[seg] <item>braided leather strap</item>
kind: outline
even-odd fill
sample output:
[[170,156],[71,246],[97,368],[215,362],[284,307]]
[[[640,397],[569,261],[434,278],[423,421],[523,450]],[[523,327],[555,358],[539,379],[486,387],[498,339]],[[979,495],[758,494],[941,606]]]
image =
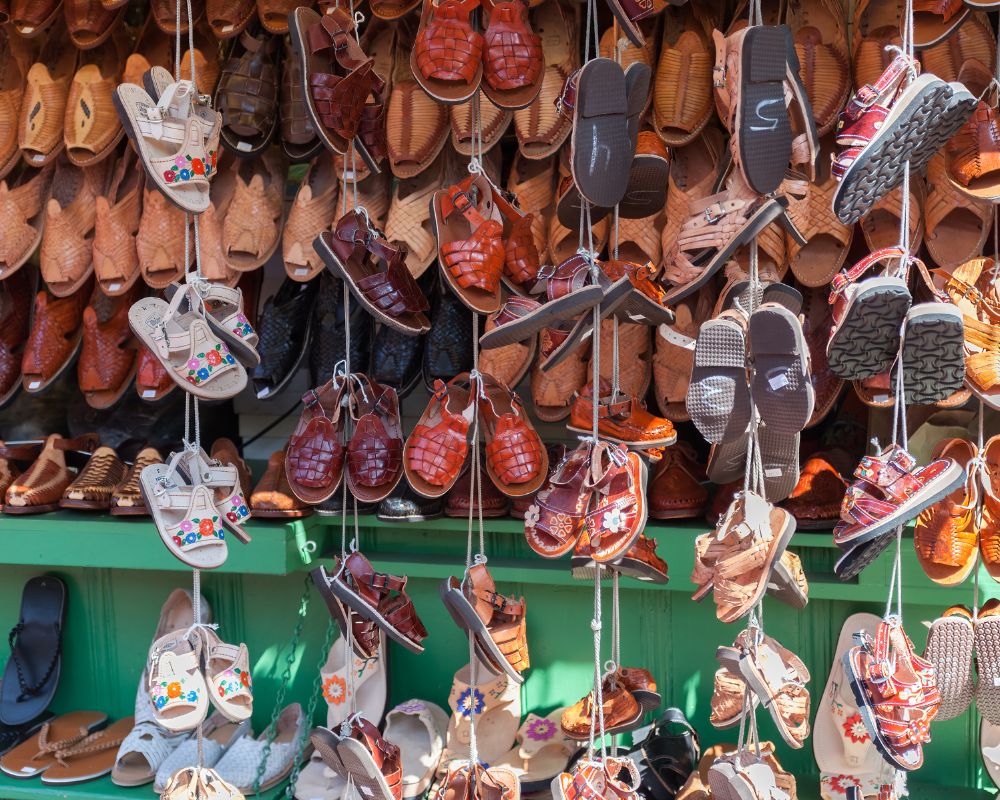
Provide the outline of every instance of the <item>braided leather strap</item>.
[[427,24],[417,35],[415,43],[416,64],[425,78],[462,83],[468,83],[474,79],[483,54],[483,36],[473,29],[470,22],[470,15],[479,4],[479,0],[444,0],[439,4],[432,5],[431,17]]

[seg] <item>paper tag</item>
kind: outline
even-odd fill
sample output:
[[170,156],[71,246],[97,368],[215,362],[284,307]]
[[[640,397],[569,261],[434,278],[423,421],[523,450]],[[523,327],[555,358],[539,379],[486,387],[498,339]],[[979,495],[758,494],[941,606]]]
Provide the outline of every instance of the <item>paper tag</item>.
[[308,268],[301,267],[297,267],[294,271],[294,275],[299,276],[308,274],[309,270]]
[[873,401],[877,403],[884,403],[888,402],[890,398],[888,394],[880,394],[876,395],[873,395]]
[[32,161],[38,163],[42,162],[45,160],[46,156],[43,154],[36,154],[36,155],[32,157]]
[[228,33],[235,29],[235,25],[226,25],[222,27],[221,32],[224,34]]
[[39,380],[34,380],[29,383],[28,388],[29,390],[33,390],[39,388],[42,382]]
[[789,382],[785,374],[781,373],[770,378],[767,380],[772,391],[777,391],[789,385]]
[[1000,676],[995,676],[993,679],[993,683],[994,687],[1000,687]]
[[236,149],[242,152],[249,152],[252,150],[252,146],[249,142],[240,141],[237,145]]
[[781,469],[772,467],[764,470],[765,477],[772,478],[776,478],[781,477],[783,473]]
[[119,290],[121,287],[121,283],[113,283],[108,285],[107,291],[111,292]]
[[141,396],[143,399],[152,398],[156,396],[156,391],[152,389],[147,389],[142,392]]

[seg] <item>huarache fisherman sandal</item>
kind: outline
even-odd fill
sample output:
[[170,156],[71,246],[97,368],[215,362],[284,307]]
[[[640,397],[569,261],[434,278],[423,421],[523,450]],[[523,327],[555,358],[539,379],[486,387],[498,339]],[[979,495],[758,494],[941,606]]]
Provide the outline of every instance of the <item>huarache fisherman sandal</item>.
[[441,597],[453,619],[459,627],[475,636],[477,647],[485,653],[484,666],[496,674],[504,673],[517,684],[524,683],[523,673],[530,665],[526,632],[526,604],[523,598],[515,599],[497,593],[493,579],[485,565],[477,563],[468,569],[462,580],[452,576],[445,580],[440,587]]
[[378,320],[405,334],[416,335],[428,332],[431,326],[425,313],[431,306],[405,265],[406,247],[403,243],[389,243],[373,223],[364,208],[349,211],[339,219],[333,231],[323,231],[315,240],[314,247],[331,271],[343,279],[357,300]]
[[350,493],[361,503],[379,503],[393,491],[403,476],[403,437],[401,427],[399,401],[395,388],[381,385],[361,374],[355,374],[352,379],[348,405],[352,419],[353,432],[346,448],[346,479]]
[[439,379],[435,380],[430,401],[405,443],[403,455],[406,478],[412,488],[423,497],[434,498],[443,496],[456,482],[465,464],[469,446],[468,436],[475,408],[472,394],[479,391],[479,379],[472,380],[469,373],[461,373],[446,384]]
[[848,49],[846,8],[835,0],[812,0],[790,5],[786,7],[786,21],[790,29],[799,63],[800,76],[808,94],[818,135],[822,137],[834,128],[839,113],[849,96],[851,85],[850,55]]
[[457,104],[470,99],[479,90],[484,70],[483,63],[484,37],[472,26],[472,16],[480,4],[480,0],[423,0],[418,31],[410,57],[412,73],[425,92],[440,103]]
[[979,101],[971,117],[950,140],[945,147],[945,160],[948,179],[962,192],[974,198],[993,202],[1000,199],[1000,137],[998,127],[997,97],[990,83],[992,76],[985,66],[974,60],[963,66],[960,77],[977,96],[988,95]]
[[278,96],[278,63],[279,39],[257,29],[253,34],[250,29],[243,31],[233,43],[216,89],[213,105],[222,114],[221,142],[234,154],[241,157],[250,157],[262,153],[274,136],[277,129],[279,113]]
[[58,434],[52,434],[46,438],[45,442],[32,464],[7,487],[3,512],[11,514],[29,514],[57,510],[64,491],[76,477],[76,470],[82,466],[81,456],[89,456],[99,445],[97,434],[88,434],[72,439],[67,439]]
[[292,491],[303,502],[318,504],[332,496],[339,487],[343,474],[345,450],[344,433],[348,411],[344,408],[349,380],[346,376],[336,375],[320,387],[308,391],[302,396],[303,409],[289,441],[284,461],[285,476]]
[[976,99],[960,83],[946,83],[929,72],[918,76],[919,65],[902,54],[896,57],[875,83],[862,86],[841,113],[837,128],[836,145],[842,149],[833,161],[832,172],[840,182],[833,198],[833,208],[842,223],[851,224],[866,214],[877,200],[902,183],[905,163],[915,172],[921,171],[930,160],[966,122],[975,109]]
[[[889,445],[876,456],[863,456],[854,474],[855,480],[849,487],[842,503],[841,519],[834,531],[834,542],[845,552],[835,566],[835,572],[844,580],[856,575],[882,551],[895,536],[895,529],[917,516],[925,509],[949,495],[966,481],[965,466],[948,457],[936,458],[925,466],[918,467],[912,455],[898,445]],[[862,552],[859,548],[874,542],[879,544]]]
[[149,512],[142,497],[140,487],[140,477],[142,469],[151,464],[162,463],[164,459],[154,447],[145,447],[138,453],[133,462],[129,465],[125,475],[112,492],[109,513],[114,516],[149,516]]
[[114,450],[106,445],[96,449],[73,481],[63,492],[59,507],[86,510],[105,510],[109,508],[111,494],[115,487],[125,475],[125,466]]
[[176,291],[170,303],[154,297],[145,298],[135,303],[129,311],[129,324],[135,334],[158,358],[174,381],[185,390],[203,399],[225,399],[237,395],[247,385],[247,372],[230,352],[226,344],[216,336],[205,319],[194,310],[180,311],[181,303],[191,299],[188,291]]
[[922,50],[939,44],[954,35],[973,9],[973,7],[957,0],[917,0],[913,4],[913,45],[915,50]]
[[664,16],[663,37],[653,85],[653,128],[667,146],[674,148],[691,144],[713,117],[713,71],[711,32],[713,25],[709,15],[712,11],[687,3],[679,7],[667,7]]
[[523,0],[481,0],[485,29],[483,33],[483,68],[482,91],[491,102],[499,108],[512,110],[524,108],[533,102],[541,90],[545,64],[541,38],[532,30],[528,16],[528,4]]
[[525,411],[519,398],[513,391],[488,374],[482,374],[478,380],[480,395],[478,402],[480,421],[484,435],[487,474],[496,487],[507,496],[518,497],[532,494],[540,488],[548,473],[548,453]]
[[940,702],[933,665],[915,654],[912,643],[904,632],[899,617],[892,616],[880,622],[874,640],[866,631],[855,635],[855,644],[844,656],[844,669],[866,728],[880,754],[893,768],[908,771],[918,769],[923,763],[923,744],[930,742],[930,725],[938,713]]
[[[563,712],[560,722],[563,734],[572,739],[580,741],[588,739],[591,729],[592,717],[602,712],[605,732],[611,735],[633,731],[641,727],[644,714],[644,708],[624,684],[619,673],[614,672],[602,678],[602,709],[598,710],[595,705],[596,701],[593,691]],[[636,782],[638,782],[638,771],[633,762],[623,758],[624,763],[631,767]]]
[[992,225],[992,202],[972,197],[948,178],[946,167],[946,155],[939,153],[931,159],[927,167],[926,195],[923,205],[924,243],[933,262],[940,267],[950,271],[969,260],[977,258],[982,253]]
[[[289,17],[289,29],[292,45],[299,63],[307,111],[319,136],[330,151],[342,154],[347,152],[352,141],[356,151],[372,173],[379,174],[378,160],[384,153],[384,135],[372,137],[373,125],[384,113],[386,78],[375,73],[374,61],[365,54],[354,37],[354,21],[343,8],[322,17],[308,7],[300,6]],[[361,137],[363,127],[368,130],[369,136]]]
[[343,561],[338,559],[334,574],[330,576],[322,566],[312,574],[322,595],[331,593],[360,616],[373,622],[391,638],[413,652],[423,652],[422,642],[428,635],[405,590],[407,579],[375,571],[368,559],[359,552],[354,551]]

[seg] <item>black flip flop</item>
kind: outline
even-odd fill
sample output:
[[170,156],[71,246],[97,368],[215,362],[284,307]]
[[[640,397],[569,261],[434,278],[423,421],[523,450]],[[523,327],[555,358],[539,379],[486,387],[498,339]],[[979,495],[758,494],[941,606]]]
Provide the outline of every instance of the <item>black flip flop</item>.
[[25,725],[45,712],[58,686],[61,668],[61,638],[65,617],[66,588],[62,581],[52,576],[42,576],[29,579],[23,590],[19,622],[11,631],[8,639],[11,650],[0,689],[0,722],[12,726]]
[[571,169],[574,180],[582,195],[594,205],[610,208],[615,206],[625,195],[634,148],[631,144],[628,127],[628,101],[625,75],[620,65],[607,58],[595,58],[585,64],[578,73],[574,106],[574,116],[571,143]]
[[0,755],[4,754],[32,736],[47,722],[53,718],[53,714],[46,710],[37,718],[21,725],[0,725]]

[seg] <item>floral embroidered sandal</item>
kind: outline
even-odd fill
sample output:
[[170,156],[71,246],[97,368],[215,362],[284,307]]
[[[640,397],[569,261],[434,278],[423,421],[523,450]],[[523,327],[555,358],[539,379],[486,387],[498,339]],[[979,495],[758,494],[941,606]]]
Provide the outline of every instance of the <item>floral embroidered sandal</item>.
[[216,507],[212,490],[203,484],[193,486],[183,483],[178,467],[183,454],[174,454],[167,464],[152,464],[144,468],[140,476],[140,485],[143,499],[152,516],[162,540],[172,554],[185,564],[197,569],[215,569],[225,562],[228,552],[221,515]]
[[209,148],[205,124],[193,108],[198,99],[196,87],[190,81],[180,81],[169,85],[156,102],[144,88],[131,84],[122,84],[117,87],[114,102],[125,131],[138,152],[148,175],[167,199],[185,211],[199,214],[209,207],[209,175],[216,169],[217,152]]
[[212,704],[229,720],[238,723],[251,717],[253,700],[248,651],[245,644],[235,645],[224,643],[211,628],[201,628],[205,650],[205,675]]
[[190,393],[204,399],[228,399],[239,393],[247,385],[247,372],[230,352],[226,344],[217,337],[206,320],[194,311],[180,312],[182,300],[188,297],[188,292],[177,291],[169,303],[159,298],[147,297],[135,303],[129,311],[129,324],[135,334],[157,357],[174,382]]
[[250,519],[251,515],[236,465],[223,463],[217,459],[209,457],[201,448],[194,451],[188,451],[180,464],[181,471],[188,476],[192,485],[202,484],[213,491],[215,508],[221,524],[233,534],[242,544],[248,544],[252,539],[242,526]]
[[151,648],[147,668],[147,686],[156,722],[168,731],[177,732],[192,730],[205,718],[209,706],[208,691],[204,677],[199,667],[201,640],[197,638],[193,644],[181,634],[172,633],[154,643]]
[[257,350],[259,338],[246,317],[241,289],[227,287],[221,284],[197,279],[190,272],[187,279],[191,300],[195,294],[204,305],[205,319],[211,329],[245,367],[252,368],[260,364],[260,356]]

